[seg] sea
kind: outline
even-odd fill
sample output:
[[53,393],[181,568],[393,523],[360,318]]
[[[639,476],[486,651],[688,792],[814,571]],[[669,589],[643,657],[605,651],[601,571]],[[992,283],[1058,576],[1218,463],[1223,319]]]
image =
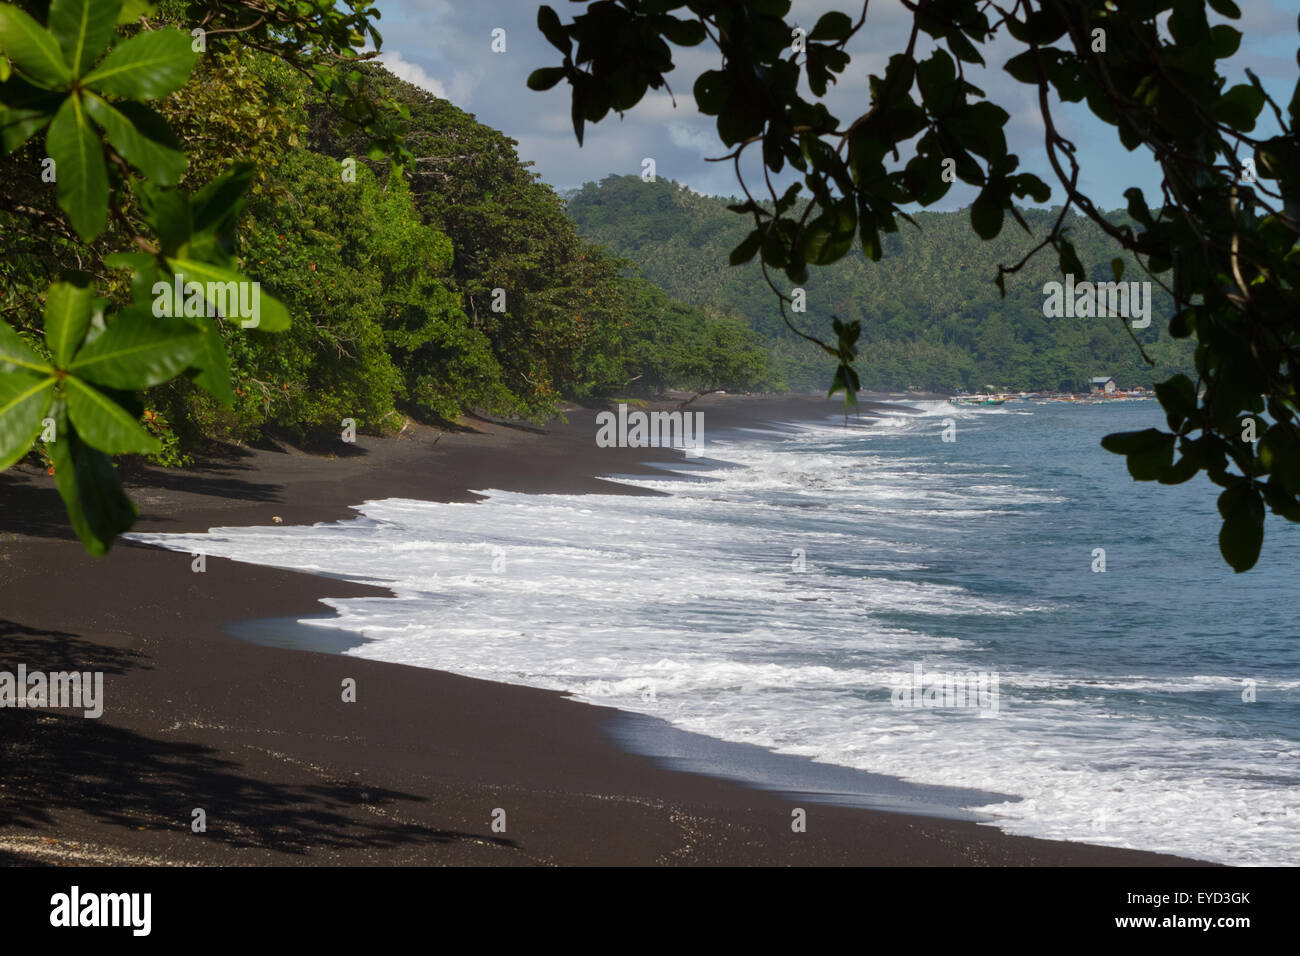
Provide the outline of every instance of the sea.
[[647,475],[609,477],[658,494],[533,495],[478,488],[482,501],[454,504],[398,499],[359,503],[356,518],[311,526],[216,528],[205,534],[134,534],[131,538],[169,548],[382,585],[397,596],[328,600],[335,614],[298,621],[247,622],[238,636],[310,647],[557,691],[622,710],[610,731],[625,746],[678,766],[837,803],[974,819],[1008,833],[1166,852],[1234,865],[1300,865],[1300,528],[1270,515],[1260,562],[1248,573],[1234,574],[1218,554],[1217,488],[1202,476],[1176,487],[1136,482],[1099,441],[1108,433],[1163,425],[1157,403],[1043,404],[1021,401],[984,408],[923,401],[883,414],[706,433],[705,453]]

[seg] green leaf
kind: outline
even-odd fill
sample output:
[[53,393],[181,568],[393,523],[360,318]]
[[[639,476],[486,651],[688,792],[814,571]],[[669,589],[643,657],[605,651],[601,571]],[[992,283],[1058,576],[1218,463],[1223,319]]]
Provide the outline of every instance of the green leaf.
[[1135,479],[1145,481],[1156,480],[1162,472],[1172,464],[1176,436],[1153,428],[1143,430],[1107,435],[1101,441],[1102,447],[1110,452],[1127,456],[1127,469]]
[[119,25],[124,25],[137,22],[141,16],[150,16],[155,12],[156,4],[146,0],[125,0],[117,21]]
[[700,74],[693,87],[693,94],[701,113],[715,116],[721,114],[731,93],[731,79],[725,72],[710,70]]
[[23,11],[11,3],[0,5],[0,45],[19,72],[37,85],[50,89],[64,89],[73,79],[54,36]]
[[557,13],[550,6],[543,5],[538,10],[537,21],[538,27],[548,41],[562,53],[568,55],[571,50],[571,41]]
[[43,377],[23,372],[10,372],[0,376],[0,470],[6,469],[24,456],[41,430],[43,418],[52,398],[57,380],[52,377]]
[[731,252],[729,261],[732,266],[740,265],[751,260],[758,250],[762,239],[762,233],[758,230],[754,230]]
[[202,336],[198,354],[190,365],[199,371],[194,378],[194,383],[203,388],[227,408],[233,406],[236,397],[231,384],[231,369],[225,342],[218,328],[214,322],[205,319],[200,321]]
[[81,76],[91,67],[113,39],[116,23],[123,0],[51,0],[47,25],[63,52],[64,59],[76,76]]
[[1038,83],[1038,66],[1041,57],[1044,57],[1044,51],[1032,49],[1018,54],[1007,61],[1004,65],[1003,69],[1019,82],[1026,83]]
[[125,495],[110,458],[84,443],[74,428],[66,423],[66,413],[60,413],[58,428],[58,440],[45,446],[55,466],[56,486],[64,502],[70,522],[88,551],[96,556],[105,554],[117,536],[131,527],[138,513],[134,505]]
[[1013,178],[1016,195],[1023,198],[1027,194],[1036,202],[1045,203],[1050,199],[1051,193],[1050,187],[1035,175],[1030,173],[1023,173]]
[[26,343],[21,337],[7,322],[0,320],[0,373],[9,372],[13,366],[41,373],[53,373],[53,368],[46,363]]
[[[246,277],[233,270],[190,259],[170,259],[166,260],[174,273],[183,277],[184,282],[198,282],[206,286],[212,282],[227,288],[229,283],[245,283],[249,281]],[[242,327],[253,328],[266,332],[279,332],[287,330],[291,323],[287,308],[275,298],[259,289],[257,293],[259,305],[256,325],[244,325],[250,318],[232,316],[228,318],[239,318]]]
[[49,129],[46,142],[49,155],[56,163],[58,203],[68,215],[73,228],[86,243],[95,239],[106,227],[109,198],[109,184],[101,144],[82,109],[80,97],[74,94],[64,102]]
[[1252,85],[1240,84],[1229,89],[1211,108],[1211,114],[1217,119],[1241,131],[1249,132],[1254,129],[1256,119],[1265,105],[1264,93]]
[[136,305],[119,313],[108,326],[105,332],[83,347],[69,367],[69,371],[76,376],[106,387],[133,391],[158,385],[171,379],[188,367],[200,348],[200,334],[186,323],[175,319],[154,317],[146,305]]
[[87,443],[109,454],[139,453],[145,454],[161,450],[161,442],[149,433],[130,412],[104,393],[74,377],[69,376],[64,379],[68,413],[74,426]]
[[1137,221],[1149,227],[1153,225],[1153,218],[1142,192],[1138,187],[1131,187],[1123,192],[1128,201],[1127,208],[1130,215]]
[[1214,53],[1216,59],[1224,59],[1230,57],[1237,52],[1241,42],[1242,34],[1239,30],[1224,24],[1220,24],[1211,28],[1211,42]]
[[1201,470],[1203,464],[1198,456],[1186,454],[1162,473],[1157,480],[1161,483],[1170,485],[1179,484],[1191,479]]
[[1004,218],[1004,211],[1003,206],[994,192],[986,187],[979,195],[971,206],[970,214],[972,225],[975,231],[982,239],[987,240],[996,237],[1001,230]]
[[703,24],[697,20],[680,20],[673,17],[666,17],[662,27],[662,34],[665,39],[679,46],[694,46],[703,42],[707,37],[707,32]]
[[1080,279],[1086,277],[1087,273],[1082,264],[1072,243],[1067,240],[1061,240],[1058,251],[1059,269],[1062,275],[1072,275]]
[[827,398],[833,397],[839,391],[845,391],[845,409],[858,407],[857,393],[860,388],[860,381],[855,369],[851,365],[841,364],[837,369],[827,394]]
[[1224,520],[1219,537],[1220,550],[1225,560],[1239,573],[1249,570],[1257,562],[1263,541],[1265,509],[1258,489],[1249,480],[1241,479],[1222,493],[1218,500],[1218,508]]
[[156,261],[153,255],[143,252],[119,252],[106,255],[103,259],[104,263],[111,268],[140,271]]
[[198,54],[193,51],[191,37],[173,28],[139,34],[116,47],[92,73],[85,77],[84,84],[99,92],[130,99],[149,100],[166,96],[183,86],[193,70]]
[[1300,442],[1297,438],[1294,429],[1286,423],[1274,423],[1267,431],[1259,443],[1258,452],[1259,460],[1277,482],[1292,494],[1300,494]]
[[48,292],[44,313],[46,342],[53,354],[56,364],[61,368],[67,367],[81,343],[89,326],[91,317],[91,303],[94,296],[94,289],[63,282],[55,282]]
[[189,196],[181,189],[163,189],[150,182],[138,181],[133,186],[133,190],[139,198],[142,212],[146,222],[154,229],[164,254],[171,254],[189,242],[193,233],[193,212]]
[[549,67],[535,70],[530,74],[527,80],[527,86],[531,89],[537,91],[549,90],[562,80],[567,75],[567,70],[562,67]]
[[150,179],[164,186],[177,185],[186,168],[187,160],[183,153],[164,145],[149,137],[113,105],[91,93],[85,100],[86,111],[104,131],[109,142],[119,154]]
[[[64,99],[63,95],[36,86],[19,76],[12,76],[0,86],[0,134],[3,138],[4,151],[12,153],[25,143],[31,136],[49,124]],[[0,62],[5,59],[0,54]]]
[[1223,16],[1233,19],[1239,19],[1242,15],[1240,10],[1232,0],[1208,0],[1210,7]]
[[1176,417],[1180,422],[1194,414],[1197,408],[1197,394],[1195,384],[1184,374],[1178,374],[1165,382],[1156,384],[1153,389],[1162,406],[1169,415]]
[[243,162],[233,164],[227,171],[194,194],[191,201],[193,228],[196,233],[213,230],[219,233],[229,231],[233,237],[234,224],[243,206],[243,195],[251,184],[257,170],[254,163]]
[[13,153],[37,132],[51,121],[52,114],[34,110],[13,110],[0,105],[0,132],[4,152]]
[[833,10],[821,16],[807,38],[813,41],[841,41],[847,38],[851,32],[853,24],[851,18],[843,12]]

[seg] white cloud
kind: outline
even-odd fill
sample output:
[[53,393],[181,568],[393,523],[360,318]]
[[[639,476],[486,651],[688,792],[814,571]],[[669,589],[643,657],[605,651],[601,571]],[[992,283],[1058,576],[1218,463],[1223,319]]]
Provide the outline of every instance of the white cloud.
[[680,148],[698,153],[702,158],[718,155],[725,151],[715,131],[704,129],[684,123],[673,122],[667,125],[668,135],[671,142]]
[[452,70],[448,82],[431,74],[419,64],[406,59],[399,51],[385,51],[377,58],[388,70],[401,79],[425,90],[440,98],[449,100],[461,108],[468,109],[481,76],[481,71]]
[[422,67],[405,59],[399,52],[385,52],[380,55],[378,59],[387,69],[399,78],[431,93],[440,98],[445,99],[449,98],[445,87],[442,82],[429,75]]

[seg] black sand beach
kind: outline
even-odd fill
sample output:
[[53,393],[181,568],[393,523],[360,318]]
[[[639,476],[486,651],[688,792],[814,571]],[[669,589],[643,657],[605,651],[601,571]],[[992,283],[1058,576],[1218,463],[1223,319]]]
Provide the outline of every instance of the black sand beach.
[[[121,541],[105,560],[87,556],[68,528],[51,478],[25,465],[0,476],[0,669],[105,671],[105,708],[99,720],[68,711],[0,709],[0,864],[390,865],[754,864],[761,865],[1179,865],[1195,862],[1156,854],[1010,836],[972,822],[805,803],[717,778],[672,770],[619,747],[610,732],[618,713],[548,692],[331,654],[260,646],[229,636],[236,622],[321,614],[320,597],[385,593],[351,583],[208,558],[205,574],[192,573],[190,556]],[[470,420],[464,432],[411,427],[399,439],[360,438],[350,453],[331,458],[297,451],[236,449],[184,471],[123,467],[129,490],[141,509],[139,531],[202,531],[214,526],[331,521],[350,516],[349,505],[389,496],[466,502],[476,487],[543,493],[639,493],[598,478],[677,457],[669,451],[596,448],[594,411],[573,409],[568,422],[541,429]],[[708,410],[710,430],[832,414],[838,406],[817,399],[702,398],[692,409]],[[791,810],[808,809],[807,833],[791,832]],[[341,701],[343,679],[356,680],[357,702]],[[195,809],[206,814],[206,833],[190,829]],[[506,813],[505,833],[491,829],[497,808]]]

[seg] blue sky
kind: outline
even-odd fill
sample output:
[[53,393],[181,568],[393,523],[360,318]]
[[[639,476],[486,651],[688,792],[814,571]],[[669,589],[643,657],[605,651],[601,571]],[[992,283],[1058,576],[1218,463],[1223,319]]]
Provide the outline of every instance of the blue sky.
[[[383,62],[399,76],[449,100],[520,142],[519,153],[556,189],[570,188],[614,174],[640,174],[644,157],[654,158],[658,175],[711,195],[737,195],[732,166],[704,161],[723,152],[711,118],[698,114],[690,91],[696,75],[717,65],[707,46],[675,50],[677,69],[668,77],[677,99],[653,92],[621,120],[615,113],[586,131],[585,146],[578,147],[571,126],[567,83],[540,94],[526,89],[525,80],[533,68],[559,64],[560,56],[536,30],[536,3],[525,0],[380,0]],[[1246,82],[1244,68],[1252,68],[1284,107],[1296,82],[1298,39],[1295,0],[1238,0],[1244,17],[1235,24],[1246,35],[1240,52],[1220,67],[1231,83]],[[1084,172],[1081,184],[1103,209],[1123,206],[1122,189],[1140,184],[1154,205],[1159,174],[1141,152],[1130,154],[1114,143],[1114,130],[1091,117],[1085,106],[1056,103],[1053,111],[1063,132],[1078,144]],[[897,0],[873,0],[866,25],[849,48],[854,61],[827,98],[828,108],[842,119],[858,116],[869,106],[867,75],[881,73],[889,54],[902,48],[911,17]],[[1015,50],[1008,44],[985,52],[991,66],[968,77],[1011,114],[1007,132],[1010,149],[1021,156],[1022,166],[1054,184],[1042,145],[1042,127],[1031,87],[1013,81],[1000,67]],[[834,8],[857,13],[855,0],[795,0],[789,20],[810,29],[821,14]],[[952,209],[968,205],[975,191],[959,183],[935,209]],[[550,0],[566,22],[584,5],[564,0]],[[506,53],[491,52],[493,29],[505,30]],[[1054,185],[1052,201],[1057,202],[1061,192]]]

